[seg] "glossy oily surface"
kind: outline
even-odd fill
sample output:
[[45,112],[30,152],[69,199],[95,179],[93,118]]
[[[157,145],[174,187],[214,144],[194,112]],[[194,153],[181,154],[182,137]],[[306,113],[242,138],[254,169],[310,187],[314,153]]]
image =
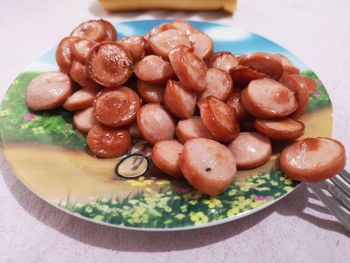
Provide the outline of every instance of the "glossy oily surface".
[[[161,231],[199,228],[223,223],[246,216],[273,203],[294,189],[298,184],[286,178],[276,167],[276,157],[274,156],[264,165],[256,169],[238,172],[233,182],[222,195],[212,198],[198,192],[186,183],[171,178],[160,172],[151,165],[145,174],[136,179],[123,179],[115,175],[115,166],[121,159],[102,160],[91,157],[85,150],[85,137],[73,127],[72,117],[71,113],[58,114],[62,109],[43,113],[28,111],[23,98],[23,93],[31,80],[44,71],[58,69],[55,60],[55,47],[37,60],[16,78],[4,99],[0,112],[1,127],[0,131],[4,154],[16,175],[29,189],[51,204],[69,213],[94,222],[124,228]],[[294,64],[301,68],[303,74],[317,79],[316,75],[288,51],[272,42],[255,34],[238,29],[206,22],[191,22],[194,26],[213,37],[216,50],[227,50],[235,54],[242,54],[267,48],[269,52],[281,53],[289,57]],[[322,84],[320,82],[317,91],[322,96],[312,96],[304,119],[307,129],[306,136],[330,136],[332,132],[332,111],[329,98]],[[116,24],[118,31],[118,40],[130,34],[130,27],[134,35],[142,35],[165,20],[151,20],[147,21],[134,21]],[[232,36],[229,40],[220,38],[219,35]],[[52,129],[45,128],[47,122],[52,123]],[[126,206],[120,200],[127,200]],[[106,210],[98,210],[103,206]],[[132,151],[136,147],[133,143]]]

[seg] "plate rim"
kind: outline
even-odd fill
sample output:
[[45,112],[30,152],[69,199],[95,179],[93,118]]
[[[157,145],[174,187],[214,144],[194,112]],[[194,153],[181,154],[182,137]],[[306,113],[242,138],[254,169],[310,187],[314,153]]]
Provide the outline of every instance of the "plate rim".
[[[59,209],[59,210],[76,218],[84,220],[96,224],[110,227],[123,230],[129,230],[147,232],[167,232],[184,231],[200,229],[211,227],[235,221],[256,213],[266,208],[275,204],[282,199],[286,197],[305,183],[299,181],[292,189],[275,199],[269,201],[257,207],[226,218],[196,225],[197,224],[178,227],[146,227],[142,226],[138,227],[116,224],[95,220],[91,218],[83,216],[79,213],[75,213],[55,203],[50,201],[31,189],[22,179],[21,177],[17,176],[16,170],[10,162],[5,150],[3,137],[0,131],[0,148],[5,161],[13,174],[29,191],[37,197],[53,207]],[[296,55],[278,43],[262,35],[245,29],[246,28],[209,21],[182,19],[185,21],[190,23],[209,24],[227,28],[236,29],[258,36],[275,44],[297,57],[299,61],[303,63],[307,68],[311,68]],[[32,64],[45,54],[57,46],[56,44],[41,53],[32,61],[27,65],[24,68],[15,78],[5,92],[1,100],[0,108],[1,110],[5,101],[4,100],[10,90],[13,83],[20,75],[31,70],[28,70]],[[115,26],[122,24],[133,22],[155,22],[162,23],[180,20],[178,19],[151,19],[128,20],[113,22],[111,23]],[[332,117],[332,126],[334,126],[334,121]],[[332,130],[332,136],[333,134],[333,128]],[[333,110],[332,103],[331,106]]]

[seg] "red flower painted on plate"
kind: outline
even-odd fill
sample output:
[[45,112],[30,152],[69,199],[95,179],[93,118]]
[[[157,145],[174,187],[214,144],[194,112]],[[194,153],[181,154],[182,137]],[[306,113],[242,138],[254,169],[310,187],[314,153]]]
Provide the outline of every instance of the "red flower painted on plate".
[[24,115],[23,119],[27,121],[35,120],[37,116],[37,115],[30,113],[28,113]]

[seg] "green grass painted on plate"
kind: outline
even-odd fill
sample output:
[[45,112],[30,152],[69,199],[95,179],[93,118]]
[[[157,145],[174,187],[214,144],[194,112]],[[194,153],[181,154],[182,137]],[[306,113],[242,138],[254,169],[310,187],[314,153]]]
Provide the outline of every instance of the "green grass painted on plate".
[[4,99],[0,112],[0,117],[1,137],[3,142],[21,142],[40,143],[44,144],[55,145],[84,150],[85,148],[85,136],[75,129],[72,120],[72,113],[67,111],[62,108],[50,111],[29,111],[25,102],[25,91],[31,80],[41,73],[34,72],[24,72],[18,76],[9,89]]
[[[143,191],[123,199],[104,199],[88,202],[79,202],[75,203],[65,202],[58,204],[63,208],[87,218],[103,222],[117,225],[133,227],[162,228],[170,228],[191,226],[204,224],[231,217],[258,207],[266,203],[276,199],[293,189],[298,184],[283,176],[282,172],[272,168],[269,172],[262,172],[244,181],[238,182],[233,182],[226,191],[222,195],[215,197],[210,197],[194,190],[187,182],[175,181],[160,190],[152,190],[152,180],[143,178],[137,180]],[[136,180],[127,180],[134,184]]]

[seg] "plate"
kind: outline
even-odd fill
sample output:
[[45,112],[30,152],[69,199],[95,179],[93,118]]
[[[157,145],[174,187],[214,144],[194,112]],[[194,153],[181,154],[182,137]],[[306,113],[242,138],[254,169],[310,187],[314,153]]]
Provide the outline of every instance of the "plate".
[[[256,212],[274,203],[285,196],[298,186],[298,183],[286,178],[278,168],[276,160],[280,147],[274,144],[274,155],[268,163],[256,169],[239,171],[234,181],[223,195],[213,197],[204,195],[195,190],[186,182],[173,180],[157,170],[151,162],[141,162],[149,168],[146,173],[138,178],[126,179],[115,175],[115,167],[121,159],[99,159],[91,157],[86,151],[85,137],[75,129],[72,123],[72,114],[61,109],[45,112],[33,112],[28,110],[25,104],[25,90],[30,81],[41,72],[58,69],[55,60],[55,46],[28,66],[14,81],[5,96],[0,111],[0,134],[4,155],[15,174],[31,191],[49,203],[66,212],[84,219],[111,226],[130,229],[160,231],[191,229],[210,226],[234,220]],[[317,81],[318,87],[311,98],[307,113],[302,119],[306,126],[305,136],[332,136],[332,111],[331,102],[326,90],[315,74],[299,59],[281,46],[259,35],[219,24],[204,22],[189,22],[215,39],[215,51],[230,51],[237,55],[256,51],[260,51],[284,54],[301,70],[303,75],[311,77]],[[120,38],[129,35],[143,35],[153,27],[168,20],[148,20],[144,21],[131,21],[115,24]],[[143,146],[142,142],[133,142],[138,144],[134,147]]]

